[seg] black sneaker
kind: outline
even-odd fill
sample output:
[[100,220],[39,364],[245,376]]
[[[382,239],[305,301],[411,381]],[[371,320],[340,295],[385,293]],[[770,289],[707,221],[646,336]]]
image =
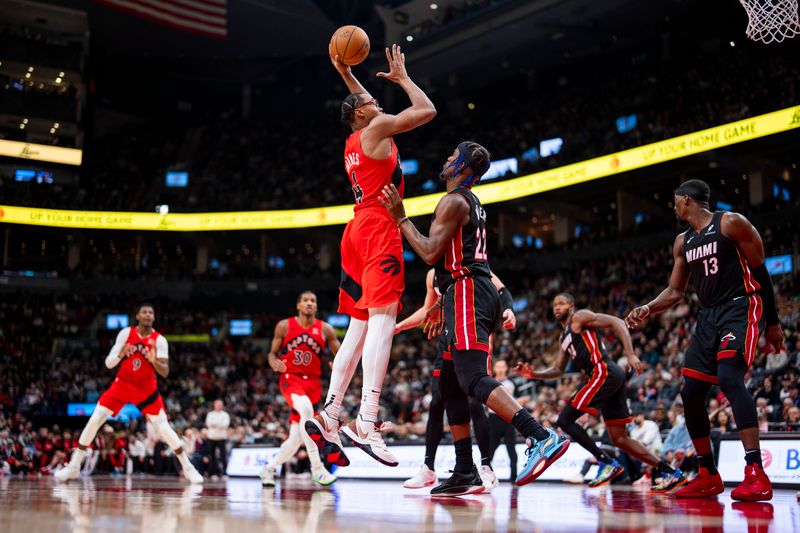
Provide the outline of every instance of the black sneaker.
[[430,492],[431,496],[438,497],[447,497],[462,496],[482,493],[484,489],[483,483],[477,469],[473,464],[472,472],[468,474],[464,474],[453,472],[452,476],[435,487]]

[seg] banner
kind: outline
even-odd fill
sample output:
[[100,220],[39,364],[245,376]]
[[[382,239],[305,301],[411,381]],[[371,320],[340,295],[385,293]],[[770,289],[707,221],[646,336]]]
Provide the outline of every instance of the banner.
[[[521,198],[637,169],[790,130],[800,127],[800,105],[774,112],[623,151],[505,181],[477,186],[474,191],[483,204],[497,203]],[[68,228],[163,231],[267,230],[314,227],[346,224],[352,217],[352,205],[346,205],[294,210],[174,214],[58,210],[7,206],[0,205],[0,222]],[[406,213],[411,217],[432,214],[442,194],[438,193],[405,199]],[[43,148],[57,148],[28,145]]]
[[[800,433],[793,439],[773,439],[761,438],[762,462],[765,472],[773,483],[790,484],[796,487],[800,487]],[[728,482],[732,481],[739,482],[743,480],[745,463],[742,445],[739,440],[723,440],[720,444],[720,455],[718,469],[724,481]]]
[[4,140],[0,140],[0,156],[24,159],[36,161],[57,163],[67,165],[80,166],[82,162],[82,150],[77,149],[21,142]]
[[[343,479],[408,479],[417,473],[424,459],[426,448],[422,445],[398,445],[392,447],[392,453],[398,458],[399,466],[390,468],[379,465],[370,457],[356,447],[345,446],[345,452],[351,461],[350,466],[335,469],[336,476]],[[227,474],[233,476],[258,476],[262,468],[279,451],[278,447],[245,447],[232,449],[228,461]],[[579,471],[590,454],[579,445],[571,445],[565,454],[538,478],[544,480],[561,480],[568,475]],[[436,473],[443,479],[449,477],[449,471],[455,466],[455,451],[453,445],[445,445],[438,448],[435,466]],[[495,472],[500,480],[508,479],[511,472],[509,459],[505,446],[497,449],[492,465]],[[518,473],[525,463],[525,444],[516,444],[518,459]],[[476,464],[480,464],[480,454],[477,446],[473,446],[473,456]]]

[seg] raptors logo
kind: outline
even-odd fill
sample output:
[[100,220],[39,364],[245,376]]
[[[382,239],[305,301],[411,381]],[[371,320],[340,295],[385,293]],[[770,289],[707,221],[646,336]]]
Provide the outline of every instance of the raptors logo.
[[768,469],[772,462],[772,455],[770,451],[765,449],[761,449],[763,469]]
[[138,371],[141,367],[142,363],[141,358],[137,357],[132,360],[133,371]]
[[399,259],[391,255],[386,254],[385,258],[380,263],[383,272],[395,276],[399,274],[401,268]]

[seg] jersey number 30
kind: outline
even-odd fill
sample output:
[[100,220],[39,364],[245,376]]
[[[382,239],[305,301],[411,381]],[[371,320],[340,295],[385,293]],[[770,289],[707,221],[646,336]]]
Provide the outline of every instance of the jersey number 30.
[[311,352],[307,351],[298,350],[294,350],[294,357],[293,364],[297,366],[306,366],[310,364],[312,359],[312,355]]

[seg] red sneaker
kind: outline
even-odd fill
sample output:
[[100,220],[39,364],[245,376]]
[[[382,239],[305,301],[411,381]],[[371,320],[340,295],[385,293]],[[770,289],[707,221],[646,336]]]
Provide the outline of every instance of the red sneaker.
[[678,498],[705,498],[715,496],[724,492],[724,484],[719,474],[710,474],[706,468],[700,466],[698,477],[693,480],[687,485],[676,492],[675,495]]
[[771,483],[766,474],[760,466],[756,465],[746,465],[744,480],[732,491],[731,495],[732,499],[742,501],[760,501],[772,499],[773,493]]

